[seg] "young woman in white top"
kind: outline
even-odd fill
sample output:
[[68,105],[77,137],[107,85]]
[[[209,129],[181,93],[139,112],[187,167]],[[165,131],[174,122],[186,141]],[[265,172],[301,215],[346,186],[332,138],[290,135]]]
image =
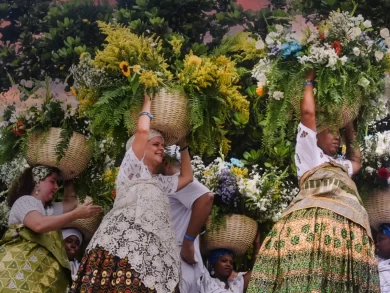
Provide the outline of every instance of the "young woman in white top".
[[0,242],[0,292],[23,292],[65,292],[70,282],[69,266],[62,240],[61,227],[79,218],[87,218],[95,215],[103,211],[100,207],[89,204],[82,205],[76,208],[77,200],[69,191],[73,188],[68,184],[65,191],[65,199],[63,203],[52,203],[54,195],[58,188],[57,181],[61,173],[56,169],[44,166],[36,166],[26,170],[19,179],[15,181],[9,192],[8,203],[11,208],[9,216],[9,228]]

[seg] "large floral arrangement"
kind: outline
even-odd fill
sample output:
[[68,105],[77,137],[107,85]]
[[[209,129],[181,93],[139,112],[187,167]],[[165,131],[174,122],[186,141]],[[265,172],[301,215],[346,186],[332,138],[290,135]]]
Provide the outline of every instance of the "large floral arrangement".
[[259,223],[263,223],[269,221],[277,221],[282,212],[288,205],[298,192],[296,185],[286,177],[288,177],[287,170],[280,170],[276,168],[263,169],[253,165],[250,171],[245,167],[242,162],[234,158],[227,162],[219,157],[206,167],[200,157],[194,157],[192,163],[195,177],[215,194],[213,214],[214,220],[218,223],[222,215],[229,214],[241,214],[251,217]]
[[380,94],[383,90],[385,72],[390,70],[390,37],[389,30],[385,28],[380,30],[372,27],[371,22],[360,15],[354,17],[353,13],[332,11],[325,20],[313,15],[309,20],[298,16],[284,26],[278,24],[269,28],[269,33],[266,37],[264,46],[267,51],[266,56],[254,68],[252,73],[258,82],[258,95],[268,94],[268,107],[264,133],[266,142],[271,146],[275,141],[277,136],[284,137],[287,131],[287,126],[291,118],[292,109],[299,113],[299,102],[302,95],[305,72],[310,68],[314,68],[317,72],[316,99],[319,123],[342,126],[342,111],[348,111],[356,117],[359,112],[360,123],[360,139],[364,136],[364,129],[368,121],[375,119],[383,106]]
[[366,138],[364,147],[362,153],[362,166],[357,183],[363,196],[372,192],[376,189],[386,188],[390,187],[390,130],[382,133],[377,133],[372,136]]
[[61,139],[56,146],[57,160],[61,159],[68,146],[69,141],[74,131],[81,133],[88,137],[90,134],[88,130],[88,120],[80,117],[77,112],[78,100],[72,95],[65,92],[66,84],[62,83],[57,80],[52,80],[47,77],[45,81],[22,81],[21,84],[12,86],[8,91],[1,94],[0,99],[2,102],[0,108],[0,163],[8,162],[23,154],[29,136],[38,133],[48,130],[51,127],[59,127],[62,129],[61,134]]
[[[191,132],[190,141],[192,148],[195,152],[210,155],[221,149],[224,154],[229,150],[230,142],[226,137],[226,125],[230,123],[230,118],[234,113],[241,114],[247,121],[249,117],[249,103],[240,92],[240,87],[236,84],[239,80],[239,74],[234,62],[222,55],[198,56],[191,52],[182,59],[181,49],[184,39],[178,36],[169,41],[174,53],[171,60],[165,60],[163,52],[162,42],[159,38],[134,35],[129,28],[116,24],[99,23],[103,33],[107,35],[105,48],[97,53],[94,59],[83,53],[80,64],[71,68],[75,81],[74,90],[80,102],[83,114],[91,118],[92,131],[97,135],[107,135],[118,138],[122,134],[127,140],[127,130],[134,124],[137,117],[128,114],[140,108],[145,91],[149,93],[151,97],[163,87],[184,92],[188,98],[189,119]],[[256,50],[253,42],[253,49]]]

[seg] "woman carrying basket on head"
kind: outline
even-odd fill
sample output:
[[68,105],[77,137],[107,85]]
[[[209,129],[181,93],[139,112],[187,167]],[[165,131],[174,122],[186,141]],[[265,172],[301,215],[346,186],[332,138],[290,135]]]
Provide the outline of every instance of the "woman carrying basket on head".
[[162,135],[158,132],[150,129],[150,120],[154,117],[150,114],[151,100],[146,94],[143,107],[139,118],[135,135],[129,139],[127,151],[121,165],[116,183],[117,194],[112,210],[106,215],[90,243],[83,258],[78,274],[72,288],[72,292],[156,292],[173,292],[179,283],[180,265],[180,253],[171,224],[170,206],[167,195],[183,188],[193,180],[192,170],[188,148],[183,140],[179,143],[181,148],[181,175],[165,176],[158,174],[164,155],[164,141]]
[[300,192],[283,214],[264,241],[254,268],[248,291],[266,293],[270,292],[287,293],[324,292],[346,292],[350,293],[371,292],[379,292],[379,281],[373,243],[367,213],[363,207],[355,184],[350,177],[360,169],[360,151],[351,146],[355,139],[355,133],[353,123],[348,124],[345,129],[345,135],[347,147],[346,159],[334,159],[333,157],[337,152],[340,141],[339,135],[332,128],[316,125],[316,111],[313,91],[314,71],[310,70],[306,75],[304,86],[304,96],[301,102],[301,122],[298,129],[295,159],[299,178]]
[[54,168],[43,166],[37,166],[26,169],[19,179],[14,182],[8,194],[8,203],[11,208],[8,222],[9,228],[0,241],[0,292],[54,292],[66,292],[66,289],[71,283],[69,262],[65,252],[65,248],[62,241],[61,228],[65,225],[77,219],[87,218],[98,214],[102,211],[101,207],[87,204],[77,207],[77,200],[73,193],[72,183],[65,186],[64,202],[51,203],[58,188],[57,181],[61,172]]

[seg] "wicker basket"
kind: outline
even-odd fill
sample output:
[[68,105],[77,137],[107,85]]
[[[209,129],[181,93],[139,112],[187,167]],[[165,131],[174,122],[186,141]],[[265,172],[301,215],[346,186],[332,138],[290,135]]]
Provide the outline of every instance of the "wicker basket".
[[371,227],[378,231],[381,224],[384,223],[390,223],[390,188],[384,189],[376,190],[367,197],[364,201],[364,206],[366,209],[368,214]]
[[[332,113],[334,113],[341,118],[337,122],[337,128],[343,128],[351,122],[355,120],[359,113],[361,107],[361,103],[362,102],[358,101],[351,106],[347,101],[341,106],[334,106],[332,109]],[[323,110],[320,106],[316,105],[317,127],[317,132],[324,130],[330,126],[329,124],[328,113]],[[297,98],[293,98],[292,102],[296,115],[300,115],[300,100]]]
[[[83,235],[83,238],[84,242],[88,242],[92,237],[98,228],[102,220],[103,216],[104,215],[100,214],[93,217],[85,219],[78,219],[64,226],[63,228],[75,228],[79,230]],[[85,201],[87,202],[93,200],[89,197],[87,197]]]
[[30,136],[28,141],[27,152],[27,161],[31,166],[40,165],[55,167],[61,170],[62,174],[64,180],[68,180],[77,176],[86,169],[89,162],[92,156],[92,150],[88,144],[84,136],[78,133],[74,132],[70,140],[69,145],[64,156],[57,165],[55,148],[60,140],[61,128],[51,128],[46,132]]
[[[160,91],[153,99],[151,108],[151,112],[154,116],[154,118],[151,122],[150,128],[161,132],[164,137],[165,143],[167,145],[172,145],[176,143],[187,135],[189,130],[188,99],[184,93],[176,91],[168,92],[167,89],[161,89]],[[134,134],[136,130],[136,125],[134,124],[129,129],[130,133]],[[136,122],[139,111],[131,114]]]
[[202,253],[205,254],[215,249],[222,248],[232,250],[235,255],[244,255],[251,246],[256,236],[258,227],[256,221],[248,217],[241,215],[230,215],[224,217],[225,225],[223,224],[217,227],[212,227],[211,219],[210,216],[206,224],[207,228],[207,231],[202,238]]

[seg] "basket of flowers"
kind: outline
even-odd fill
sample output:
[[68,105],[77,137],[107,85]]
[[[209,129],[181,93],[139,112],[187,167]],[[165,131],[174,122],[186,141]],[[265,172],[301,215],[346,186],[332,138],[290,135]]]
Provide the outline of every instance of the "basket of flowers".
[[[329,125],[340,129],[358,117],[359,121],[359,138],[363,140],[365,127],[369,121],[376,118],[380,108],[380,94],[383,90],[386,71],[390,69],[390,57],[388,49],[390,48],[390,35],[388,29],[372,28],[370,20],[365,20],[361,15],[355,16],[347,12],[338,12],[332,11],[326,19],[312,17],[308,20],[299,15],[285,25],[277,24],[269,27],[269,32],[265,39],[266,56],[253,69],[252,74],[258,83],[258,92],[268,96],[267,115],[264,131],[268,145],[271,146],[278,138],[285,136],[288,131],[289,113],[294,112],[299,115],[305,72],[309,69],[314,69],[317,73],[315,89],[318,124],[324,128]],[[361,109],[364,109],[364,115],[359,115]]]
[[241,161],[233,158],[230,162],[226,162],[222,159],[218,158],[206,167],[199,157],[195,157],[193,161],[194,173],[198,180],[207,186],[215,195],[212,213],[207,222],[207,230],[202,238],[201,245],[201,249],[204,254],[216,248],[226,248],[231,250],[237,255],[242,255],[246,253],[252,244],[258,229],[258,225],[267,221],[271,221],[276,220],[284,208],[288,205],[295,195],[298,192],[293,183],[286,179],[288,175],[286,169],[284,172],[275,168],[261,169],[253,165],[250,172]]
[[92,156],[92,149],[87,141],[88,129],[88,121],[84,118],[80,117],[77,112],[78,102],[74,96],[65,92],[65,84],[58,81],[47,78],[45,82],[37,81],[32,81],[23,85],[14,86],[7,92],[2,95],[5,101],[1,131],[2,159],[3,163],[9,161],[21,155],[25,155],[28,163],[33,166],[42,164],[60,169],[65,180],[71,179],[79,175],[87,166]]
[[390,130],[382,133],[377,133],[371,137],[366,139],[366,143],[362,153],[362,166],[357,183],[363,198],[363,202],[369,216],[370,225],[378,231],[380,224],[390,222],[390,208],[389,204],[390,196]]
[[196,56],[192,52],[182,57],[180,48],[185,40],[178,37],[174,42],[168,42],[172,47],[174,55],[168,62],[164,56],[161,38],[141,36],[133,34],[130,28],[120,25],[99,23],[100,28],[107,37],[103,50],[99,51],[93,59],[87,54],[83,54],[79,64],[71,69],[75,82],[74,86],[83,111],[91,120],[92,131],[96,134],[104,136],[133,134],[136,128],[136,124],[146,92],[153,101],[151,111],[154,117],[151,123],[151,128],[161,131],[168,145],[175,143],[187,134],[190,146],[197,153],[212,155],[219,149],[227,153],[230,141],[226,137],[225,123],[231,123],[230,118],[234,113],[240,113],[247,121],[249,117],[249,103],[239,90],[238,82],[239,76],[235,63],[224,56]]

